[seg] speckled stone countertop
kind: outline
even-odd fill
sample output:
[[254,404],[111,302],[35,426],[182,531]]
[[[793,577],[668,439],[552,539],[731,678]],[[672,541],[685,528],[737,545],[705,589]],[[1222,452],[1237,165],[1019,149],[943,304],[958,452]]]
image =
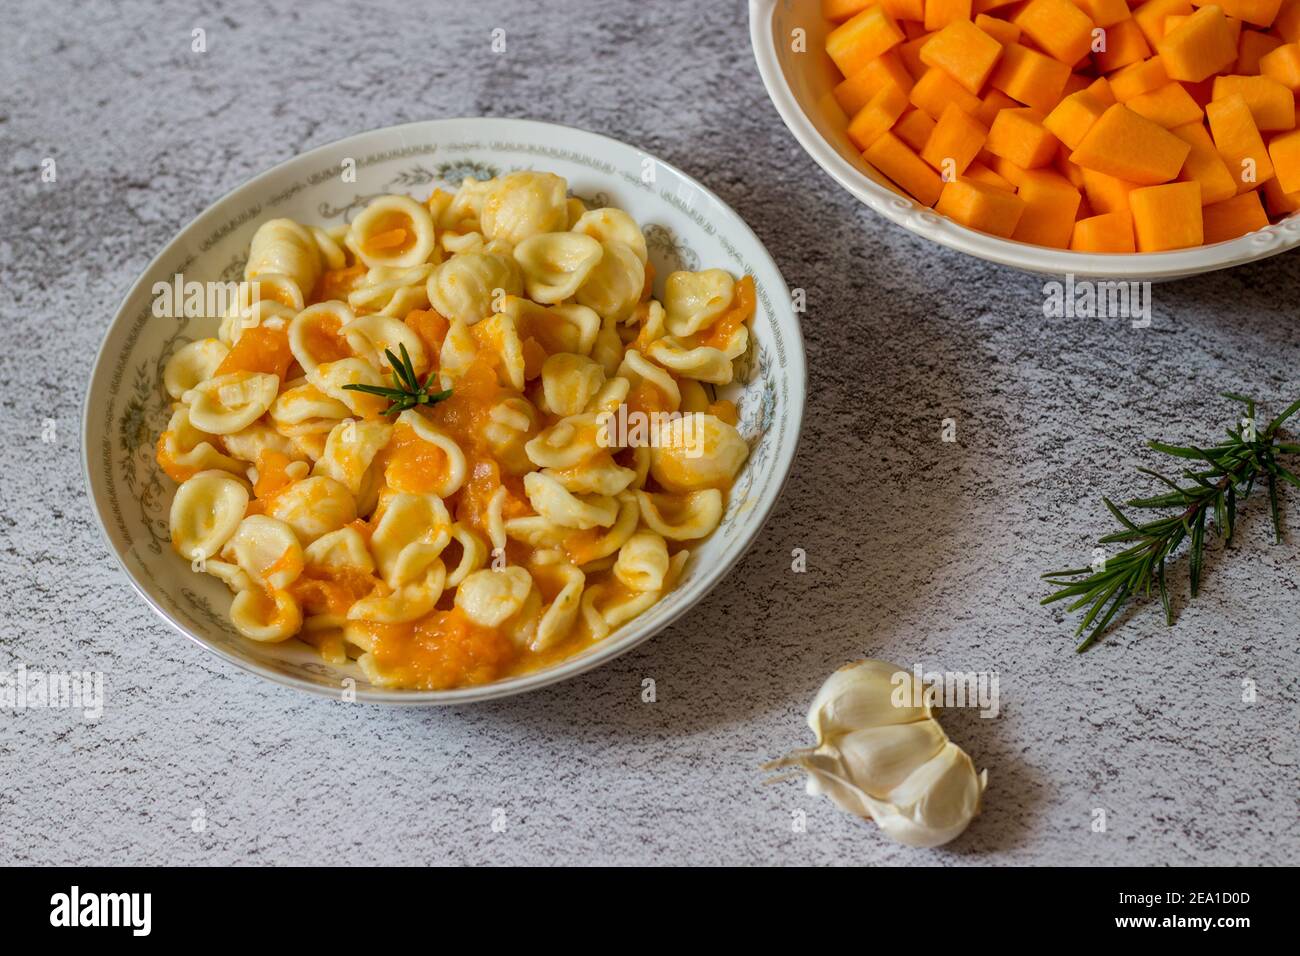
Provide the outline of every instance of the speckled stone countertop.
[[[1088,562],[1094,537],[1110,528],[1099,498],[1144,492],[1145,438],[1209,442],[1236,412],[1216,392],[1250,390],[1276,409],[1300,394],[1300,259],[1293,255],[1156,289],[1150,329],[1119,320],[1043,318],[1043,281],[941,250],[887,224],[836,186],[788,136],[756,75],[742,3],[522,2],[343,4],[89,2],[60,13],[32,0],[6,0],[0,47],[0,324],[4,476],[0,506],[0,666],[104,672],[105,710],[95,723],[63,710],[0,712],[0,860],[28,863],[433,863],[1246,864],[1300,859],[1300,586],[1300,506],[1289,507],[1290,542],[1274,547],[1262,499],[1244,508],[1236,550],[1213,550],[1203,594],[1166,630],[1156,606],[1140,606],[1105,645],[1076,657],[1065,613],[1038,605],[1041,571]],[[232,669],[176,634],[136,597],[105,547],[84,491],[77,434],[83,385],[118,300],[163,243],[215,197],[294,153],[364,129],[443,115],[527,116],[595,130],[643,147],[704,180],[755,228],[793,285],[807,290],[808,408],[795,474],[760,540],[727,581],[679,624],[606,667],[528,696],[456,710],[390,710],[311,699]],[[817,686],[841,662],[862,656],[999,675],[1001,715],[949,712],[944,726],[990,775],[985,812],[957,842],[933,852],[904,849],[793,783],[765,786],[758,764],[810,740],[802,715]],[[490,53],[491,30],[507,30],[507,53]],[[206,29],[208,53],[190,52],[193,28]],[[56,158],[57,182],[40,182],[45,157]],[[792,549],[806,550],[807,572],[791,572]],[[943,418],[955,419],[956,442],[939,441]],[[657,701],[642,702],[644,678],[656,681]]]

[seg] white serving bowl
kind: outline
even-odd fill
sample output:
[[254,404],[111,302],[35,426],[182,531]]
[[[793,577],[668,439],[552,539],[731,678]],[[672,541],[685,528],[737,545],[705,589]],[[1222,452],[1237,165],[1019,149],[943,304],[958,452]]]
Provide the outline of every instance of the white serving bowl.
[[[545,123],[508,119],[463,118],[420,122],[368,132],[310,151],[254,178],[214,203],[171,240],[132,286],[110,324],[94,368],[83,411],[83,459],[90,496],[109,545],[138,593],[179,632],[245,670],[282,684],[335,697],[354,689],[357,700],[404,704],[443,704],[495,698],[541,687],[590,669],[634,647],[680,617],[725,577],[755,538],[787,479],[796,450],[805,400],[806,370],[801,334],[781,273],[757,237],[724,202],[685,173],[635,148],[597,134]],[[695,550],[680,585],[654,607],[590,648],[555,666],[485,685],[438,692],[385,689],[370,685],[356,666],[332,667],[300,641],[261,645],[240,637],[227,620],[231,594],[214,576],[196,573],[169,547],[168,512],[175,486],[154,461],[154,444],[168,419],[170,403],[160,380],[167,357],[184,342],[216,333],[216,319],[175,320],[152,317],[152,286],[179,273],[199,281],[240,279],[251,235],[265,218],[284,216],[315,224],[334,224],[351,218],[371,197],[388,192],[411,193],[422,199],[437,185],[454,188],[468,174],[480,179],[524,167],[552,171],[568,179],[572,192],[589,202],[625,208],[646,231],[658,294],[672,270],[718,267],[754,276],[758,301],[750,352],[742,361],[742,381],[721,391],[739,405],[739,429],[751,447],[720,528]],[[344,183],[338,173],[345,158],[356,161],[356,183]]]
[[[849,140],[831,94],[839,76],[823,45],[831,25],[820,16],[820,0],[750,0],[750,37],[761,78],[782,119],[808,154],[846,190],[877,212],[910,231],[942,245],[993,262],[1036,273],[1160,281],[1216,270],[1272,256],[1300,244],[1300,218],[1292,217],[1236,239],[1208,246],[1161,253],[1111,254],[1072,252],[1001,239],[966,227],[892,190]],[[804,52],[795,51],[796,30],[803,30]]]

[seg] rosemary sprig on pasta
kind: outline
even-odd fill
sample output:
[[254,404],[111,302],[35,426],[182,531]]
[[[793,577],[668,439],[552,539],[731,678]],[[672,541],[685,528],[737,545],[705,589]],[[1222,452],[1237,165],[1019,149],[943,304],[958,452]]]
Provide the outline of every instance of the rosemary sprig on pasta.
[[346,384],[342,388],[375,395],[387,399],[391,403],[384,414],[392,416],[421,405],[431,405],[449,398],[452,393],[451,389],[434,392],[429,392],[437,372],[437,368],[431,369],[424,382],[420,383],[405,345],[399,343],[400,358],[387,348],[384,353],[389,363],[395,386],[394,388],[364,384]]

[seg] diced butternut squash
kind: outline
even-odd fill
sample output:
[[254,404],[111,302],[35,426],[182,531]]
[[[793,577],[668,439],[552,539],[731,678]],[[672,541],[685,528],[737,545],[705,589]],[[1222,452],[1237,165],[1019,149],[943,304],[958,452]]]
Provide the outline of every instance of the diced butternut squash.
[[966,180],[996,187],[1009,192],[1015,192],[1015,186],[992,169],[976,159],[968,166],[962,178]]
[[1043,120],[1043,125],[1059,140],[1072,150],[1077,147],[1085,134],[1108,107],[1095,97],[1089,90],[1085,89],[1064,98],[1058,104]]
[[937,121],[949,104],[954,104],[968,113],[975,115],[979,114],[981,103],[978,97],[968,91],[941,68],[931,67],[916,83],[909,94],[911,103]]
[[912,88],[914,81],[895,51],[891,50],[872,61],[859,72],[837,84],[833,91],[836,100],[848,116],[854,116],[881,89],[892,83],[907,93]]
[[951,182],[963,173],[983,148],[990,132],[978,121],[954,104],[949,104],[935,126],[920,156],[938,171],[946,182]]
[[1213,99],[1218,100],[1238,93],[1246,102],[1256,126],[1261,131],[1282,131],[1296,128],[1295,98],[1293,92],[1273,78],[1264,76],[1222,75],[1214,78]]
[[[1003,45],[1018,42],[1021,36],[1021,28],[1010,22],[980,12],[975,18],[974,22],[976,26]],[[1119,0],[1122,4],[1125,0]]]
[[1200,7],[1213,4],[1220,6],[1226,16],[1258,26],[1267,27],[1271,26],[1276,18],[1281,7],[1281,0],[1192,0],[1194,5]]
[[875,5],[867,8],[852,17],[829,33],[826,39],[826,51],[844,76],[852,76],[864,68],[872,61],[903,41],[904,35],[894,19],[881,6]]
[[1084,192],[1094,213],[1125,212],[1129,210],[1128,197],[1134,189],[1139,188],[1136,184],[1122,180],[1107,174],[1083,168]]
[[933,206],[942,192],[943,183],[938,174],[918,155],[892,133],[886,132],[874,141],[863,154],[864,158],[879,171],[926,206]]
[[1202,200],[1205,204],[1217,203],[1233,196],[1237,191],[1237,181],[1229,171],[1203,124],[1196,122],[1171,129],[1172,133],[1189,144],[1190,151],[1179,176],[1179,181],[1194,181],[1200,184]]
[[1171,79],[1198,82],[1229,67],[1236,60],[1237,52],[1234,30],[1219,6],[1203,6],[1157,42],[1156,47],[1166,71]]
[[972,5],[971,0],[924,0],[924,26],[927,31],[937,31],[957,20],[969,20],[972,15]]
[[1195,11],[1189,0],[1150,0],[1135,7],[1132,17],[1150,46],[1153,47],[1164,37],[1166,20],[1171,16],[1189,16]]
[[1132,15],[1126,0],[1074,0],[1076,6],[1085,13],[1096,27],[1108,28],[1128,18]]
[[1202,244],[1203,240],[1202,210],[1199,183],[1188,182],[1158,185],[1135,189],[1129,196],[1137,247],[1140,252],[1153,252],[1185,248]]
[[915,151],[919,152],[928,140],[936,124],[925,112],[918,109],[910,109],[895,124],[893,131],[902,141]]
[[1251,191],[1221,202],[1203,206],[1203,243],[1209,244],[1231,240],[1268,225],[1268,217],[1265,211],[1258,191]]
[[1138,63],[1133,64],[1108,77],[1108,81],[1116,102],[1125,102],[1137,96],[1157,90],[1171,82],[1160,58],[1156,56]]
[[1024,210],[1012,235],[1015,240],[1059,248],[1068,248],[1081,196],[1077,189],[1058,173],[1042,169],[1026,170],[1016,195],[1024,202]]
[[1293,43],[1287,43],[1263,55],[1259,62],[1261,73],[1276,80],[1294,92],[1300,92],[1300,45]]
[[1270,158],[1280,190],[1284,193],[1300,192],[1300,129],[1274,136],[1268,146]]
[[1300,210],[1300,190],[1289,193],[1284,192],[1276,177],[1264,183],[1263,191],[1268,211],[1272,217],[1281,217]]
[[878,0],[822,0],[822,17],[834,23],[840,23],[861,12],[868,7],[875,4]]
[[1251,30],[1243,30],[1238,43],[1238,56],[1234,67],[1235,73],[1243,75],[1257,75],[1261,74],[1260,60],[1264,55],[1276,49],[1283,44],[1282,38]]
[[1151,92],[1134,97],[1126,101],[1128,108],[1167,129],[1201,120],[1203,116],[1203,110],[1180,83],[1173,81]]
[[1054,58],[1071,66],[1090,53],[1094,23],[1083,11],[1069,0],[1031,0],[1011,19],[1037,46]]
[[968,20],[954,20],[931,36],[920,52],[922,62],[931,67],[941,68],[960,83],[973,95],[978,95],[1002,53],[1002,44]]
[[1300,125],[1296,117],[1300,78],[1300,0],[819,0],[830,29],[825,50],[842,75],[817,108],[852,141],[881,184],[973,229],[1024,242],[1091,253],[1140,254],[1233,240],[1300,210]]
[[1151,55],[1151,47],[1134,19],[1130,18],[1105,28],[1105,49],[1094,53],[1093,58],[1098,70],[1104,73],[1111,73],[1122,68],[1138,63]]
[[1206,113],[1215,146],[1236,183],[1236,192],[1241,193],[1251,190],[1273,176],[1273,169],[1267,152],[1246,102],[1241,95],[1235,94],[1212,102],[1206,106]]
[[1030,108],[1000,110],[988,134],[986,148],[995,155],[1002,157],[1024,169],[1030,169],[1046,165],[1055,158],[1058,142],[1051,132],[1044,127],[1042,114]]
[[1003,55],[989,80],[991,85],[1021,103],[1035,108],[1045,115],[1053,108],[1059,99],[1071,72],[1070,66],[1020,44],[1011,44],[1004,47]]
[[1106,253],[1132,253],[1136,251],[1131,214],[1126,211],[1101,214],[1078,220],[1074,226],[1070,244],[1071,250]]
[[1071,160],[1081,166],[1108,174],[1127,181],[1144,185],[1168,182],[1177,176],[1190,149],[1187,144],[1158,125],[1134,112],[1121,102],[1109,108],[1091,127],[1071,156]]
[[970,228],[1009,239],[1015,231],[1025,209],[1026,202],[1013,193],[995,186],[965,178],[944,184],[942,193],[935,207],[936,211]]
[[908,106],[908,96],[896,85],[890,84],[875,94],[868,103],[854,116],[847,129],[848,136],[859,150],[865,150],[881,135],[890,130]]

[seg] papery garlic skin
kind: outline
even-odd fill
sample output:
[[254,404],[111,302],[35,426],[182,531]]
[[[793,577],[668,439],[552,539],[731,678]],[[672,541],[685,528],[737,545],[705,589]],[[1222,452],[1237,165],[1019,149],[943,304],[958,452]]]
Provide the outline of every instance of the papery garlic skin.
[[885,834],[901,844],[916,847],[936,847],[957,838],[979,812],[988,772],[977,773],[968,755],[948,739],[926,704],[897,706],[897,700],[924,699],[912,696],[912,674],[880,660],[865,660],[840,668],[825,682],[814,699],[807,722],[817,736],[818,747],[798,751],[768,765],[769,770],[796,766],[808,774],[807,792],[826,795],[844,810],[874,820]]

